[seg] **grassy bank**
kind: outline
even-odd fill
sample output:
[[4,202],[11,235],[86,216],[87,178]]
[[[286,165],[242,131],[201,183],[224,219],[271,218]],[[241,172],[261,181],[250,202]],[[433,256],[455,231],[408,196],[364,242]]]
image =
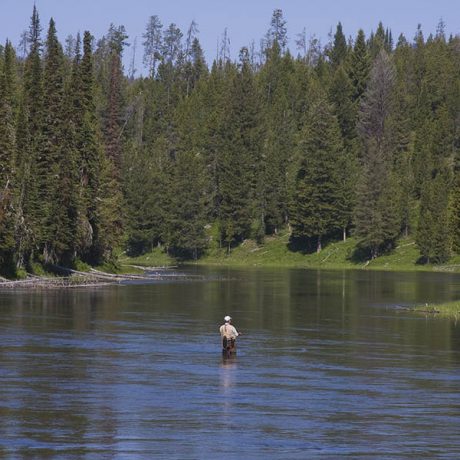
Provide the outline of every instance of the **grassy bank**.
[[421,313],[437,315],[444,317],[446,317],[458,319],[460,316],[460,300],[441,304],[430,304],[422,306],[416,307],[415,310]]
[[[228,254],[226,250],[214,244],[203,257],[194,263],[202,265],[268,267],[316,268],[333,269],[355,269],[401,271],[435,271],[460,272],[460,256],[453,257],[448,264],[440,265],[422,265],[417,263],[420,254],[412,238],[401,239],[398,245],[392,252],[370,261],[355,261],[352,257],[357,242],[353,237],[345,241],[329,243],[320,253],[305,254],[301,252],[293,252],[288,247],[289,234],[286,232],[274,237],[267,237],[263,245],[258,245],[254,240],[246,240]],[[119,257],[120,265],[163,266],[176,265],[181,262],[170,257],[157,247],[153,252],[135,258],[129,257],[124,254]]]
[[135,266],[150,267],[168,267],[177,265],[178,261],[164,252],[161,248],[156,248],[150,252],[137,257],[130,257],[123,253],[118,255],[118,263],[120,267],[129,270],[135,269]]

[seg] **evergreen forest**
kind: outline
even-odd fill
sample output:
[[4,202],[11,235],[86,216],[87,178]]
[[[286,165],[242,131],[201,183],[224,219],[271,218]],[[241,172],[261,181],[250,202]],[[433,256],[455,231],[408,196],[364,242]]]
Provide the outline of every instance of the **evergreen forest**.
[[381,23],[367,37],[362,29],[347,37],[339,23],[324,46],[317,38],[298,33],[289,48],[287,26],[281,10],[275,10],[267,22],[267,32],[257,45],[251,42],[232,59],[229,38],[225,30],[212,63],[206,61],[195,21],[183,32],[174,24],[165,26],[157,16],[148,17],[141,43],[146,76],[136,76],[134,65],[124,69],[124,55],[131,46],[124,26],[111,25],[105,36],[94,38],[88,30],[59,42],[55,20],[43,25],[35,6],[29,24],[17,48],[9,40],[0,47],[0,275],[14,278],[20,269],[32,273],[37,265],[74,267],[79,261],[95,266],[115,259],[118,250],[137,256],[158,247],[179,259],[197,259],[205,255],[212,241],[229,252],[248,238],[263,244],[265,237],[289,230],[288,246],[294,251],[319,252],[330,242],[356,237],[355,256],[367,261],[393,249],[401,237],[412,235],[420,252],[420,263],[442,263],[460,252],[460,36],[447,36],[441,20],[435,33],[426,36],[419,25],[413,37],[395,36]]

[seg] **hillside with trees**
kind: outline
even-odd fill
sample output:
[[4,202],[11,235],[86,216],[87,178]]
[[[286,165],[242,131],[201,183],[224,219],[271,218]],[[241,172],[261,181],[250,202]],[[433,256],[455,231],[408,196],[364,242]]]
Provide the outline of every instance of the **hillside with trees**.
[[397,37],[381,24],[367,38],[362,29],[347,39],[339,22],[329,43],[322,47],[316,38],[307,39],[305,32],[297,35],[295,50],[288,47],[287,26],[281,10],[275,10],[258,50],[253,43],[241,49],[236,60],[230,58],[229,39],[225,30],[216,58],[208,64],[199,41],[196,22],[183,32],[175,24],[163,25],[157,16],[148,17],[143,43],[147,77],[136,77],[133,69],[126,72],[122,65],[129,38],[124,26],[111,25],[105,36],[96,39],[89,31],[68,37],[64,45],[58,40],[57,26],[52,18],[45,28],[35,7],[28,28],[17,50],[9,40],[0,49],[0,275],[14,278],[19,270],[34,272],[36,265],[74,267],[79,261],[95,266],[114,259],[118,249],[137,256],[158,247],[179,259],[197,259],[205,255],[212,241],[229,252],[249,238],[262,245],[265,237],[289,230],[288,246],[292,251],[319,252],[329,243],[355,236],[355,256],[367,261],[392,251],[401,237],[412,234],[420,254],[420,263],[442,263],[460,252],[460,36],[446,36],[442,21],[435,33],[425,36],[419,26],[413,38]]

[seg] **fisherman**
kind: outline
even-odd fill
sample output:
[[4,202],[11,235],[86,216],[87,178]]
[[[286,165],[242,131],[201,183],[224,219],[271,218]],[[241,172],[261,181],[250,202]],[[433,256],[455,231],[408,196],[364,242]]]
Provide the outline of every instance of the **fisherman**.
[[236,337],[240,335],[236,329],[231,323],[232,319],[231,317],[227,315],[224,318],[225,323],[220,327],[220,332],[222,340],[223,352],[231,353],[236,351],[235,341]]

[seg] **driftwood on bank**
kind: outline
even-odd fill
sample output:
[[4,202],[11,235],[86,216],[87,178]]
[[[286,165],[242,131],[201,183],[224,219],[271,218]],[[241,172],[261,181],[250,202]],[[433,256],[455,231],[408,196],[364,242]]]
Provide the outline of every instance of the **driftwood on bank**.
[[83,272],[65,267],[55,266],[54,269],[63,276],[48,277],[50,276],[40,276],[29,274],[26,279],[12,281],[4,278],[0,277],[0,289],[5,288],[45,289],[52,288],[66,288],[103,286],[132,281],[145,281],[160,280],[180,276],[178,273],[167,272],[167,269],[150,267],[146,268],[142,267],[137,267],[145,270],[144,274],[116,274],[108,273],[92,269],[88,272]]
[[105,283],[97,282],[93,279],[91,279],[80,277],[45,277],[31,276],[25,279],[12,281],[10,280],[4,281],[0,281],[0,289],[9,289],[13,288],[28,289],[39,289],[64,288],[71,288],[87,286],[97,286],[111,284],[109,283]]

